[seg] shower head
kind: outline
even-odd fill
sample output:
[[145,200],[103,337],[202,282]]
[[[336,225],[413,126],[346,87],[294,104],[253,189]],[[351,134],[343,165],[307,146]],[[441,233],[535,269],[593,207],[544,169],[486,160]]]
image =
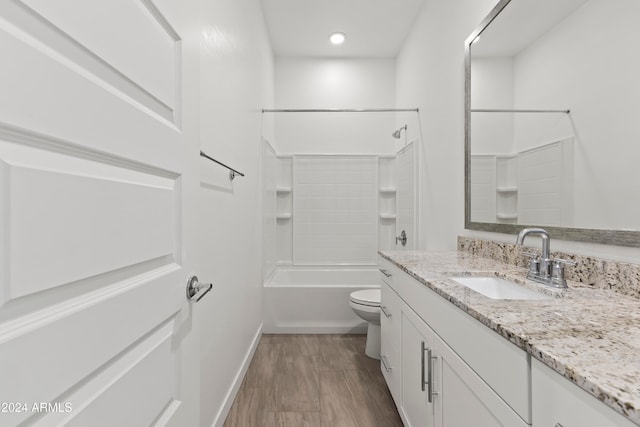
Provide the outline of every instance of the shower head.
[[407,126],[405,123],[405,125],[394,132],[392,133],[392,137],[398,139],[400,138],[401,132],[403,130],[407,131]]

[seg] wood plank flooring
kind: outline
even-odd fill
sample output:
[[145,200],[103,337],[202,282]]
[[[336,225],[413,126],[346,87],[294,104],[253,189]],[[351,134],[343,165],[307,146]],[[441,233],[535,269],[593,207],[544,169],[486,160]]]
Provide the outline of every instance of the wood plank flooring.
[[364,351],[366,335],[263,335],[234,403],[223,427],[402,427],[402,423],[380,370],[380,362],[365,356]]

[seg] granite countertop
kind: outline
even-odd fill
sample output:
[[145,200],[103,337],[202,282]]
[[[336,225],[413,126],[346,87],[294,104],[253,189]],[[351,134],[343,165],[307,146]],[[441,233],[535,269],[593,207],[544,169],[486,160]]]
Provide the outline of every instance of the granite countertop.
[[[461,252],[384,251],[379,254],[444,298],[547,365],[640,426],[640,299],[620,294],[610,290],[589,288],[576,282],[568,282],[569,289],[559,291],[526,279],[526,269]],[[494,274],[555,297],[547,300],[492,300],[448,278],[453,276]]]

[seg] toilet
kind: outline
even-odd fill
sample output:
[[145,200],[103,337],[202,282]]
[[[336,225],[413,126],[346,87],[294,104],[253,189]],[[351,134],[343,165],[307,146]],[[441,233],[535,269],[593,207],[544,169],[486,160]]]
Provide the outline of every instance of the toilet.
[[380,310],[381,296],[380,289],[367,289],[352,292],[350,295],[350,306],[359,317],[368,322],[368,328],[365,353],[368,356],[375,359],[380,359]]

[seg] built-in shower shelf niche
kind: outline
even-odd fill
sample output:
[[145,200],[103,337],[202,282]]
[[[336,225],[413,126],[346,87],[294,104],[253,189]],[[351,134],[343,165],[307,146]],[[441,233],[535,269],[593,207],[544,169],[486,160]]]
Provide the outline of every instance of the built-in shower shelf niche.
[[496,180],[496,223],[516,223],[518,216],[518,190],[517,165],[518,159],[517,155],[497,155],[495,160],[496,164],[495,178]]
[[[371,226],[365,237],[369,239],[377,260],[377,250],[388,250],[397,249],[395,237],[404,229],[413,237],[413,228],[407,228],[406,209],[401,211],[400,197],[407,197],[406,185],[402,186],[396,181],[407,174],[398,170],[400,164],[395,154],[373,155],[276,155],[271,190],[275,204],[270,213],[275,232],[275,265],[305,265],[319,261],[330,262],[322,258],[309,258],[308,252],[312,250],[317,252],[324,247],[308,247],[308,234],[323,245],[329,244],[341,250],[348,248],[343,241],[331,243],[330,239],[345,239],[345,233],[361,233],[362,224]],[[354,191],[352,187],[362,178],[352,176],[354,171],[366,172],[371,179],[366,190],[370,203],[364,210],[355,205],[361,198],[346,197]],[[357,216],[368,212],[368,220],[353,228],[353,220],[345,210],[352,210]],[[347,263],[367,264],[370,260],[345,258]],[[335,201],[323,208],[327,198],[338,199],[335,207]],[[346,162],[357,162],[352,165],[338,165]],[[325,256],[334,256],[334,251],[329,251]],[[376,227],[378,234],[376,242]]]
[[277,265],[291,265],[293,262],[293,199],[293,156],[283,156],[277,155],[277,162],[276,193],[276,241]]
[[379,222],[378,226],[379,234],[379,240],[378,245],[381,250],[385,250],[392,249],[394,245],[396,228],[397,208],[396,165],[396,156],[380,156],[378,160],[378,179],[379,193],[378,212]]

